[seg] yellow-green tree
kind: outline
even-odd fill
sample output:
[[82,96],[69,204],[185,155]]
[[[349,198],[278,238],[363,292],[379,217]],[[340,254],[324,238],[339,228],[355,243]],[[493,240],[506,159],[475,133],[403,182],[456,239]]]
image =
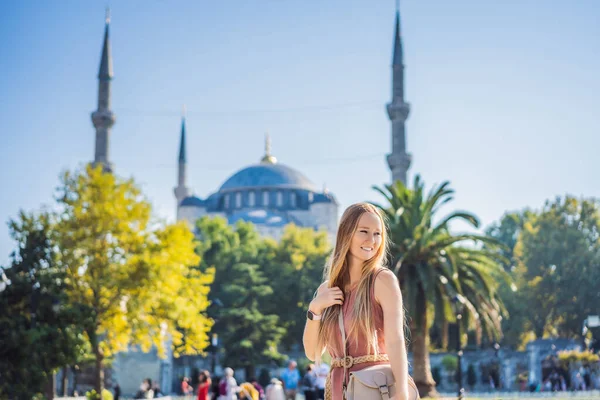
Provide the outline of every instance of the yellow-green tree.
[[200,354],[209,344],[208,334],[213,322],[204,314],[209,304],[207,296],[213,277],[213,270],[201,272],[195,267],[199,263],[192,232],[182,223],[167,225],[152,218],[151,206],[133,181],[121,179],[98,168],[89,167],[82,171],[64,174],[57,198],[59,209],[54,226],[56,244],[59,249],[59,262],[66,267],[70,301],[86,306],[91,311],[84,329],[95,358],[95,390],[101,394],[103,387],[103,366],[105,361],[116,353],[127,349],[129,345],[139,345],[144,352],[155,346],[160,354],[165,355],[165,344],[171,339],[175,354]]
[[302,342],[302,335],[306,318],[306,311],[316,289],[323,281],[323,269],[331,249],[325,232],[316,232],[311,228],[303,228],[292,225],[288,225],[285,229],[281,240],[277,242],[267,240],[259,256],[262,271],[268,279],[274,293],[265,299],[261,306],[266,313],[278,315],[281,325],[286,328],[287,332],[282,339],[282,346],[289,351],[297,344]]

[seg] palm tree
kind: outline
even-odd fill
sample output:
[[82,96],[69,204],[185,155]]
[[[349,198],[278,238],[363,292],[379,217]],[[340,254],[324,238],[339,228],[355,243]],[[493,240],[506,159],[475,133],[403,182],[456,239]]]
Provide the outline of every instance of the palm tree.
[[497,294],[498,282],[509,278],[500,265],[500,253],[494,250],[500,245],[494,239],[476,234],[452,234],[448,226],[455,221],[462,221],[476,228],[480,225],[475,215],[465,212],[454,212],[438,220],[437,214],[441,207],[452,200],[454,191],[449,188],[449,182],[444,182],[426,195],[421,177],[416,175],[412,191],[400,182],[380,188],[374,187],[386,200],[386,205],[378,205],[388,218],[391,239],[390,266],[399,279],[403,294],[404,304],[409,318],[410,338],[413,356],[413,377],[422,397],[437,395],[429,361],[429,330],[432,320],[447,332],[448,322],[457,322],[452,307],[453,300],[458,299],[464,306],[463,317],[460,323],[466,329],[476,330],[478,341],[484,333],[495,340],[501,335],[500,326],[501,315],[505,310]]

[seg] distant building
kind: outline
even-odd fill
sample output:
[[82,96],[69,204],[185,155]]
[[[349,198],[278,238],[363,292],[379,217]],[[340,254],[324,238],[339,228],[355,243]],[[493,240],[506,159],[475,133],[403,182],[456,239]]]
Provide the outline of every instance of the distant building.
[[334,196],[325,189],[321,191],[317,190],[313,183],[300,172],[279,162],[270,152],[270,139],[267,135],[265,154],[259,163],[242,168],[226,180],[217,191],[204,199],[191,195],[186,185],[187,168],[186,155],[186,130],[184,117],[182,121],[179,161],[178,185],[174,191],[177,202],[177,219],[186,220],[193,224],[201,216],[223,216],[231,225],[240,220],[252,222],[261,235],[279,239],[286,225],[292,223],[298,226],[326,231],[333,241],[337,227],[338,204]]

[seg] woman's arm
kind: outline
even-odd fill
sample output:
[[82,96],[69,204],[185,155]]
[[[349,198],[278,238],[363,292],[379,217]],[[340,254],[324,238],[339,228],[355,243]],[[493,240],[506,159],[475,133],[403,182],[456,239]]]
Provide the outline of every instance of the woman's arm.
[[395,275],[390,270],[380,272],[376,279],[374,288],[376,299],[382,307],[384,319],[384,335],[386,348],[396,383],[397,395],[399,399],[408,399],[408,364],[404,333],[404,311],[402,297],[398,281]]
[[[312,300],[308,309],[317,315],[322,315],[325,309],[335,304],[342,305],[344,299],[343,292],[337,287],[328,288],[328,281],[324,281],[318,288],[316,297]],[[311,361],[315,361],[316,358],[319,351],[320,351],[322,355],[326,348],[317,349],[318,334],[320,326],[321,320],[311,320],[307,318],[303,335],[303,343],[306,357]]]

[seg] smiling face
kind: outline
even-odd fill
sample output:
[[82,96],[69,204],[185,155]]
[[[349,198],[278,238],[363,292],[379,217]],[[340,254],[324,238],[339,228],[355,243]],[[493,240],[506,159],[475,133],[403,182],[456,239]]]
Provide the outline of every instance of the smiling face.
[[365,212],[361,216],[358,222],[358,225],[353,235],[351,245],[349,251],[350,256],[362,262],[364,262],[376,256],[382,243],[382,231],[383,227],[381,219],[375,213],[369,212]]

